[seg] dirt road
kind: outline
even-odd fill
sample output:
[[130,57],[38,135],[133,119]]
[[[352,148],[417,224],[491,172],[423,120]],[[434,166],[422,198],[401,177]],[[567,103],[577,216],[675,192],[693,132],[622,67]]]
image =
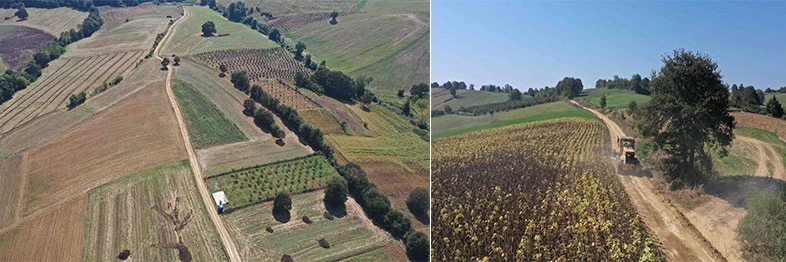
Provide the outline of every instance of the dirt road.
[[[670,203],[666,203],[662,197],[654,191],[654,187],[649,178],[642,176],[636,176],[617,174],[619,180],[651,233],[661,243],[669,261],[711,261],[724,260],[718,256],[715,250],[697,230],[693,228],[684,216],[674,207]],[[616,138],[626,135],[615,123],[599,112],[582,106],[575,101],[570,102],[593,113],[605,123],[609,130],[611,137],[612,148],[617,149]]]
[[[203,178],[201,166],[190,140],[190,136],[182,115],[181,110],[177,102],[172,89],[172,78],[174,67],[170,64],[168,67],[166,82],[166,87],[167,93],[177,118],[179,127],[189,156],[189,161],[199,192],[207,210],[211,220],[216,228],[229,261],[241,261],[237,248],[223,222],[216,211],[214,202]],[[178,23],[184,20],[188,17],[188,13],[184,7],[184,15],[170,26],[166,34],[161,40],[154,53],[155,58],[159,60],[164,60],[159,55],[160,48],[171,34]]]

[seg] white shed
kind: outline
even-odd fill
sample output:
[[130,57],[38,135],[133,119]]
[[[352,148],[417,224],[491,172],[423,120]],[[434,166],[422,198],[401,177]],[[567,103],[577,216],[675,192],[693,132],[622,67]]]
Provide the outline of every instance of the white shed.
[[223,191],[219,191],[211,194],[217,206],[221,205],[226,204],[228,203],[228,199],[227,199],[225,194]]

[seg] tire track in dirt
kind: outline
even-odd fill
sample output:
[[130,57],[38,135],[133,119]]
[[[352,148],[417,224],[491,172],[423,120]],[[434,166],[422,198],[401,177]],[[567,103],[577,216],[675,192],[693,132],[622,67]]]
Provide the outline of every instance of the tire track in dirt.
[[[678,210],[654,191],[654,187],[648,177],[625,175],[617,173],[617,178],[621,183],[648,229],[661,244],[669,261],[709,261],[726,260],[709,243],[690,223]],[[608,128],[611,136],[612,148],[617,148],[616,138],[626,134],[612,121],[605,116],[594,110],[585,107],[574,101],[570,101],[575,105],[590,112],[603,121]]]

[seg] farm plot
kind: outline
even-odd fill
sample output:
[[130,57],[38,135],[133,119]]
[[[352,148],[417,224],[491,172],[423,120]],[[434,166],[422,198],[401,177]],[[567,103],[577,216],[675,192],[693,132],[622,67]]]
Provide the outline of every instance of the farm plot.
[[49,43],[54,37],[41,30],[24,26],[6,25],[0,24],[0,57],[7,68],[18,72],[25,66],[27,62],[37,49]]
[[442,260],[512,259],[519,260],[615,260],[632,261],[655,250],[646,249],[648,240],[644,226],[620,183],[615,177],[607,161],[604,145],[608,138],[602,123],[595,120],[566,118],[480,131],[434,141],[433,148],[433,223],[432,258]]
[[302,110],[298,111],[301,117],[308,123],[315,127],[320,129],[324,134],[345,134],[345,132],[340,124],[337,119],[324,108],[317,108],[319,109]]
[[0,133],[4,133],[38,117],[59,109],[64,110],[69,96],[83,91],[90,92],[94,88],[118,76],[124,75],[133,65],[137,58],[142,55],[142,51],[134,51],[130,52],[121,52],[81,58],[61,58],[51,64],[46,73],[35,83],[6,103],[0,112]]
[[260,166],[206,178],[207,185],[213,185],[215,190],[224,190],[230,202],[227,206],[227,210],[234,210],[253,204],[272,200],[278,192],[298,193],[305,192],[324,187],[328,180],[339,175],[323,156],[311,156],[303,158]]
[[[244,1],[247,7],[258,7],[263,12],[269,12],[276,16],[282,16],[298,14],[321,13],[336,11],[341,12],[347,12],[359,9],[367,1],[353,0],[247,0],[249,1]],[[226,6],[236,1],[228,0],[218,0],[217,3]],[[253,14],[258,17],[259,13],[256,12]]]
[[234,124],[224,117],[224,115],[203,95],[198,92],[191,86],[183,82],[175,82],[173,89],[184,114],[189,133],[196,149],[205,148],[216,145],[227,144],[246,140],[246,138]]
[[296,110],[316,109],[320,107],[308,98],[298,92],[292,88],[288,86],[277,81],[263,81],[258,83],[263,90],[286,105],[291,107]]
[[[277,17],[266,22],[270,27],[277,28],[280,32],[284,33],[294,29],[300,26],[311,23],[320,21],[328,24],[331,19],[330,12],[325,12],[323,13],[313,13],[307,14]],[[339,16],[344,16],[350,13],[339,13]]]
[[213,147],[197,151],[202,166],[205,171],[204,176],[213,176],[218,174],[230,172],[252,166],[262,165],[291,159],[308,155],[314,152],[310,148],[299,143],[297,137],[293,135],[287,135],[284,146],[279,146],[272,140],[272,136],[267,136],[271,139],[259,140],[255,140]]
[[0,233],[0,260],[7,261],[80,261],[84,242],[85,207],[87,198],[85,193],[73,195],[70,200],[55,208],[46,211],[15,226],[9,227],[7,231]]
[[[262,49],[279,47],[279,44],[270,40],[264,35],[246,25],[229,21],[219,13],[210,9],[206,6],[185,6],[187,17],[174,28],[170,37],[161,45],[160,54],[164,56],[170,56],[173,54],[180,56],[187,56],[211,51],[237,49]],[[201,25],[207,21],[214,21],[218,35],[227,35],[223,36],[203,37],[201,31]]]
[[26,8],[29,15],[28,20],[20,21],[13,15],[18,9],[0,9],[0,18],[13,17],[9,19],[0,19],[0,25],[17,25],[30,27],[42,30],[54,36],[59,36],[61,32],[68,31],[71,29],[77,29],[78,25],[81,24],[88,15],[88,13],[79,11],[66,7],[53,8],[55,9],[33,8]]
[[[166,31],[170,18],[165,18],[164,13],[156,17],[139,18],[133,17],[131,21],[121,24],[109,30],[101,29],[92,37],[75,42],[67,47],[67,52],[62,56],[66,58],[93,56],[100,54],[104,54],[117,52],[121,50],[126,52],[131,51],[145,51],[146,54],[152,47],[158,34]],[[170,19],[176,19],[179,14]],[[143,58],[140,56],[135,59]]]
[[87,212],[84,238],[86,242],[82,261],[113,261],[124,248],[131,250],[133,259],[140,261],[176,261],[179,253],[175,250],[150,247],[151,244],[166,243],[178,243],[173,224],[150,208],[156,205],[165,207],[168,203],[172,203],[179,197],[178,206],[182,215],[192,211],[193,218],[180,233],[183,241],[188,248],[195,261],[217,261],[225,259],[218,237],[198,194],[187,161],[177,161],[119,179],[90,191],[87,203]]
[[765,130],[776,133],[778,137],[782,140],[786,140],[786,121],[779,119],[774,118],[764,115],[750,113],[744,112],[732,112],[731,114],[735,119],[738,127],[744,127],[755,128]]
[[23,169],[23,157],[27,158],[25,153],[0,161],[0,206],[5,207],[2,213],[0,211],[0,230],[11,224],[16,220],[19,204],[20,195],[22,189],[25,172]]
[[171,105],[167,98],[164,81],[149,86],[70,130],[30,150],[30,169],[27,176],[23,205],[24,211],[22,215],[27,215],[38,210],[57,203],[74,194],[81,193],[119,177],[186,157],[185,151]]
[[[136,6],[131,7],[119,8],[106,6],[98,7],[104,20],[103,28],[110,30],[121,24],[125,23],[127,19],[130,20],[136,20],[146,18],[165,18],[175,20],[180,16],[181,10],[177,5],[156,5],[151,2],[147,2]],[[171,16],[171,18],[167,18],[166,16]]]
[[[292,196],[292,208],[291,212],[292,220],[283,224],[275,220],[272,214],[272,201],[242,209],[223,216],[228,228],[239,249],[244,260],[253,261],[279,261],[284,254],[288,254],[296,261],[335,261],[374,251],[393,241],[389,235],[372,224],[352,198],[347,199],[347,216],[330,220],[324,218],[323,214],[326,210],[323,202],[324,194],[321,190]],[[325,238],[331,247],[327,249],[320,247],[317,242],[317,238]],[[313,223],[307,225],[300,218],[307,215]],[[390,260],[384,253],[378,255],[385,260]],[[266,232],[266,227],[272,227],[273,233]]]
[[369,129],[365,127],[365,121],[346,104],[324,95],[319,95],[307,89],[299,89],[298,91],[302,94],[313,100],[323,108],[337,120],[339,125],[343,125],[348,132],[357,135],[373,135]]
[[294,59],[294,56],[282,47],[269,49],[243,49],[223,50],[203,53],[196,55],[190,57],[197,61],[217,70],[221,64],[227,65],[228,75],[240,71],[245,71],[252,82],[262,79],[280,79],[291,82],[297,72],[309,74],[311,73],[302,63]]

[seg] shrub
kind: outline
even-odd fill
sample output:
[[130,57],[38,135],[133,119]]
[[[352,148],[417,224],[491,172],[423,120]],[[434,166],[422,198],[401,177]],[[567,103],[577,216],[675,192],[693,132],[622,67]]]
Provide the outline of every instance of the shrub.
[[302,218],[303,222],[307,224],[311,224],[313,223],[308,216],[303,216]]
[[269,226],[266,228],[266,230],[267,232],[272,233],[274,232],[273,228]]
[[118,259],[122,260],[126,260],[130,255],[130,250],[126,249],[125,249],[118,255]]
[[328,212],[324,212],[323,217],[329,220],[333,220],[335,218]]
[[281,262],[294,262],[293,258],[289,255],[288,254],[284,254],[281,259]]
[[428,260],[429,250],[429,242],[427,236],[423,233],[419,231],[412,230],[407,233],[405,237],[405,241],[406,251],[409,258],[414,261],[424,261]]
[[320,246],[327,249],[328,248],[330,248],[330,245],[327,240],[324,239],[326,238],[321,238],[317,240],[319,241],[318,242]]

